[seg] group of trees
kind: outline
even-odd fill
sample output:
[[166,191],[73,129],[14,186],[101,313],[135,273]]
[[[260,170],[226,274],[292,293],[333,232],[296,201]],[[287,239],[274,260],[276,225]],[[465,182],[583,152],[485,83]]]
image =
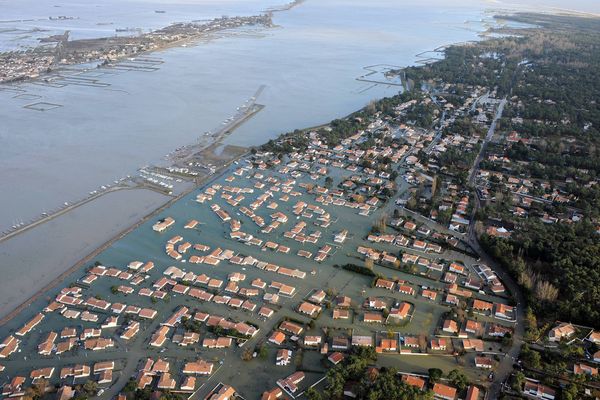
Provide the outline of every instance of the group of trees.
[[[433,80],[451,84],[454,89],[474,84],[497,89],[499,95],[515,96],[518,102],[507,108],[508,116],[522,118],[523,122],[514,122],[508,117],[502,121],[502,127],[516,130],[523,136],[540,138],[531,144],[516,143],[507,147],[505,154],[511,161],[512,174],[543,179],[552,182],[575,177],[577,183],[559,186],[575,198],[575,203],[584,213],[583,222],[571,224],[542,224],[537,217],[522,222],[512,215],[510,204],[498,207],[497,212],[507,224],[515,228],[510,240],[482,236],[483,246],[516,277],[526,293],[533,311],[538,316],[549,320],[562,319],[600,328],[600,286],[594,283],[600,281],[600,245],[593,220],[600,216],[600,189],[595,185],[583,185],[600,176],[600,106],[597,101],[600,83],[600,22],[582,18],[530,15],[521,14],[514,19],[536,23],[540,28],[515,30],[519,35],[493,39],[465,46],[452,46],[446,49],[444,60],[422,67],[410,67],[405,74],[418,84]],[[458,171],[469,166],[469,152],[449,150],[438,159],[440,167]],[[451,130],[466,136],[481,132],[467,120],[458,119]],[[568,210],[562,205],[542,205],[537,212],[557,215]],[[535,216],[537,210],[533,206],[530,214]]]
[[408,385],[401,381],[397,372],[394,368],[369,368],[377,359],[377,355],[372,347],[354,347],[351,354],[341,363],[327,371],[327,385],[323,397],[315,391],[311,391],[310,400],[330,399],[334,400],[343,398],[344,388],[348,382],[355,382],[353,389],[359,399],[378,400],[428,400],[434,398],[430,392],[423,392],[416,388]]
[[[558,179],[563,180],[567,177],[577,176],[579,170],[583,169],[587,171],[582,178],[593,179],[600,174],[600,149],[593,149],[577,146],[570,148],[563,148],[559,143],[547,142],[542,145],[526,145],[521,142],[517,142],[506,149],[505,155],[512,161],[521,161],[530,162],[532,168],[528,168],[528,173],[531,177],[554,180]],[[536,163],[541,166],[535,168]]]
[[426,104],[423,102],[419,102],[414,105],[410,107],[406,110],[405,119],[408,121],[414,121],[416,126],[429,129],[432,125],[437,111],[437,107],[432,103]]
[[135,400],[147,400],[159,398],[157,399],[162,400],[183,400],[188,397],[180,394],[172,393],[167,391],[163,392],[159,392],[159,396],[156,397],[153,390],[149,388],[141,389],[137,389],[137,384],[136,380],[132,378],[128,382],[124,388],[123,387],[123,392],[126,394],[128,399]]
[[600,281],[600,242],[594,225],[585,221],[574,224],[544,224],[535,220],[528,220],[519,230],[515,231],[510,239],[495,238],[483,235],[481,239],[482,245],[511,272],[518,278],[529,299],[529,303],[537,315],[551,319],[560,319],[574,322],[600,329],[600,286],[596,283]]

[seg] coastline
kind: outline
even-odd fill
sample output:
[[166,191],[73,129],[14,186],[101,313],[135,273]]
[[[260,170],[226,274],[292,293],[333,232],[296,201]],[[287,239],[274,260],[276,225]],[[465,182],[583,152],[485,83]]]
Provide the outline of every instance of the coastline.
[[[49,290],[56,286],[68,276],[94,257],[97,254],[133,230],[138,226],[177,201],[190,192],[206,184],[221,175],[234,160],[233,159],[228,162],[227,166],[219,169],[219,171],[211,175],[201,182],[195,185],[192,189],[188,190],[152,211],[140,220],[115,234],[101,245],[84,257],[80,259],[67,270],[54,279],[51,283],[34,293],[16,308],[9,312],[7,317],[3,317],[0,321],[0,326],[4,325],[25,308]],[[354,114],[359,110],[354,110],[347,115],[334,117],[329,120],[315,126],[299,129],[305,132],[327,125],[331,119],[340,118],[346,118]],[[215,147],[219,145],[221,137],[211,143],[208,147]],[[445,47],[453,45],[446,44]],[[243,158],[240,156],[235,159]],[[413,65],[417,65],[416,61]]]
[[[111,235],[109,239],[96,248],[91,252],[77,261],[70,267],[42,288],[32,294],[15,308],[0,319],[0,327],[5,325],[22,311],[49,291],[58,285],[84,265],[92,261],[94,257],[134,230],[142,224],[166,209],[193,191],[205,186],[222,175],[230,166],[235,161],[237,161],[247,156],[248,151],[229,160],[213,174],[203,178],[194,184],[191,188],[184,191],[156,208],[136,222],[116,233]],[[206,159],[211,158],[206,154],[204,154],[207,150],[216,148],[221,144],[223,139],[229,135],[225,132],[221,133],[210,143],[202,147],[202,149],[194,153],[195,156]],[[322,123],[303,128],[299,128],[300,131],[305,133],[328,125],[330,121],[326,121]],[[341,119],[349,118],[361,109],[357,109],[345,115],[334,118]],[[448,47],[456,44],[447,44],[442,47]],[[283,133],[272,139],[275,139],[285,134]],[[464,41],[457,44],[464,44]],[[415,61],[415,66],[419,63]]]
[[[0,366],[3,382],[29,376],[33,385],[24,389],[4,385],[14,393],[38,389],[36,374],[51,370],[44,393],[62,392],[61,385],[72,385],[76,393],[104,399],[148,393],[192,399],[209,397],[220,388],[231,388],[235,396],[258,397],[263,389],[274,388],[294,398],[310,395],[309,388],[330,398],[356,382],[356,393],[374,393],[379,400],[390,395],[379,387],[384,378],[414,392],[406,395],[429,397],[445,386],[459,398],[474,396],[489,399],[527,392],[528,382],[563,396],[572,385],[578,393],[596,388],[568,373],[568,387],[549,362],[534,366],[527,360],[531,350],[546,358],[553,353],[585,366],[595,349],[586,343],[600,327],[587,327],[586,315],[595,313],[593,297],[571,299],[568,293],[588,293],[585,285],[550,285],[557,307],[548,309],[536,286],[521,284],[524,268],[540,265],[540,276],[557,276],[557,268],[576,264],[581,251],[575,243],[558,256],[559,262],[534,256],[522,242],[547,248],[593,234],[593,226],[585,221],[600,217],[572,200],[568,182],[554,190],[570,199],[553,202],[538,196],[546,214],[537,214],[538,207],[526,207],[527,218],[554,219],[556,234],[546,241],[549,224],[523,219],[488,193],[516,193],[511,179],[530,180],[532,191],[565,177],[558,173],[539,179],[518,169],[524,159],[486,147],[490,139],[512,147],[512,128],[499,125],[506,105],[536,105],[535,91],[545,89],[544,74],[535,77],[530,90],[513,93],[513,88],[530,87],[529,63],[543,66],[551,56],[525,58],[519,51],[545,37],[550,49],[559,49],[570,25],[560,19],[549,30],[542,15],[539,28],[518,15],[506,18],[525,26],[487,27],[476,41],[440,46],[441,58],[426,66],[416,60],[397,68],[401,88],[329,115],[328,124],[304,114],[292,124],[305,128],[280,129],[274,118],[265,118],[272,128],[260,144],[244,144],[242,135],[225,140],[245,119],[235,120],[164,157],[170,167],[153,165],[139,169],[144,175],[185,179],[169,197],[142,187],[109,194],[112,205],[101,199],[31,230],[7,247],[0,239],[0,260],[6,273],[0,283],[1,297],[32,294],[13,309],[0,297],[0,331],[16,344]],[[62,372],[90,364],[95,372],[112,361],[110,377],[91,389]],[[571,324],[581,353],[552,346],[553,330]],[[593,60],[593,46],[585,34],[566,41]],[[64,351],[49,338],[75,328],[70,350]],[[586,96],[574,97],[570,115],[581,116],[592,90]],[[201,361],[211,369],[187,385],[192,364]],[[281,383],[300,373],[304,381],[290,394]],[[346,346],[340,366],[330,358],[342,338]],[[423,377],[420,392],[406,385],[405,376]],[[572,274],[584,278],[594,267],[583,262]],[[556,81],[568,82],[573,69],[560,67]],[[579,221],[584,228],[562,234],[560,226]],[[352,346],[371,347],[369,355],[353,354]],[[260,305],[260,291],[238,286],[241,280],[265,292]],[[289,372],[277,361],[288,350]],[[231,346],[211,347],[225,336]],[[523,144],[546,139],[533,133]],[[271,289],[279,290],[281,298],[275,305]],[[508,38],[485,36],[496,29]],[[88,336],[99,323],[102,329],[94,338]],[[515,202],[536,197],[521,193]],[[434,368],[447,385],[435,381]],[[592,252],[593,243],[586,243],[584,253]],[[356,377],[343,372],[354,366]],[[161,372],[153,366],[167,362]],[[500,172],[492,181],[489,170]],[[278,331],[284,340],[272,341]],[[60,382],[51,376],[61,370]],[[357,365],[349,355],[364,360]],[[370,379],[375,369],[383,374]]]
[[227,161],[217,172],[199,180],[192,186],[176,196],[171,198],[161,205],[142,217],[138,221],[115,234],[110,238],[90,253],[81,258],[74,264],[43,287],[32,294],[24,301],[0,318],[0,327],[5,325],[33,303],[42,297],[48,292],[66,280],[68,277],[87,264],[93,261],[96,256],[149,220],[157,215],[194,191],[206,186],[223,175],[230,167],[233,163],[242,159],[248,155],[247,151]]
[[[37,59],[44,59],[38,66],[10,77],[0,79],[0,85],[30,82],[38,80],[51,81],[51,76],[62,69],[87,63],[97,64],[95,68],[110,67],[132,57],[140,57],[172,48],[200,42],[220,33],[245,27],[259,26],[270,28],[275,26],[272,21],[273,13],[289,11],[306,0],[291,0],[290,2],[269,8],[256,15],[215,18],[204,23],[191,22],[177,22],[163,27],[157,30],[135,36],[109,36],[69,41],[68,30],[64,34],[40,38],[40,44],[33,48],[18,52],[0,52],[0,59],[4,59],[7,65],[7,72],[18,68],[19,64],[24,65],[35,63]],[[43,43],[56,43],[55,48],[49,49]],[[132,41],[138,45],[135,50],[131,51]]]

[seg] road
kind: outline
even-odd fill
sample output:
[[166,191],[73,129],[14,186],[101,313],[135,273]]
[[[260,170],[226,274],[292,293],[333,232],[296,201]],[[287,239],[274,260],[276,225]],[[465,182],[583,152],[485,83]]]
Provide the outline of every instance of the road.
[[135,186],[127,186],[119,184],[119,185],[107,188],[107,189],[86,197],[81,200],[68,204],[56,211],[45,215],[40,218],[7,233],[0,237],[0,242],[7,240],[22,233],[62,215],[68,212],[92,201],[108,193],[120,190],[131,189],[135,189]]
[[446,117],[446,111],[438,101],[435,95],[431,94],[430,96],[432,100],[436,105],[442,109],[442,114],[439,120],[439,125],[437,130],[436,135],[431,142],[424,151],[428,156],[431,152],[433,148],[439,141],[442,135],[442,131],[444,126],[444,122]]
[[476,239],[469,237],[468,243],[479,256],[482,262],[491,267],[495,273],[501,280],[507,289],[512,295],[516,303],[516,318],[517,322],[514,325],[513,343],[506,353],[505,357],[501,359],[494,371],[495,375],[494,380],[488,390],[487,399],[496,399],[500,397],[503,381],[504,383],[513,371],[513,365],[518,357],[523,344],[524,328],[524,307],[525,301],[522,293],[519,287],[510,274],[506,271],[490,257],[483,250]]
[[[518,357],[523,344],[524,326],[523,322],[524,316],[524,298],[520,288],[509,273],[505,270],[489,256],[486,253],[481,247],[478,241],[475,231],[475,215],[477,211],[481,206],[479,197],[476,193],[474,205],[466,241],[470,246],[479,256],[484,263],[491,267],[504,284],[506,288],[512,295],[516,303],[516,322],[514,326],[513,343],[496,367],[494,380],[488,390],[486,399],[496,399],[500,397],[503,382],[505,382],[512,372],[514,363]],[[472,168],[469,175],[469,185],[473,187],[475,178],[479,169],[480,162],[485,154],[485,150],[489,142],[492,138],[495,132],[497,121],[501,118],[506,101],[506,97],[501,100],[497,110],[495,116],[485,137],[479,153],[473,164]]]
[[486,149],[487,145],[493,136],[496,128],[497,122],[500,118],[507,100],[505,96],[501,101],[497,109],[496,114],[485,137],[481,147],[478,155],[474,162],[469,175],[468,181],[469,185],[473,185],[477,170],[484,154]]

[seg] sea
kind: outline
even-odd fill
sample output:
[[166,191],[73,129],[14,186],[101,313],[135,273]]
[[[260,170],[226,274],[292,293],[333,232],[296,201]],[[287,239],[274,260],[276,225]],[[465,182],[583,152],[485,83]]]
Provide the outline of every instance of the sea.
[[[183,145],[193,143],[207,131],[216,129],[264,84],[265,88],[257,100],[265,108],[229,136],[226,142],[243,146],[257,145],[292,129],[320,124],[358,109],[373,99],[395,94],[402,88],[395,82],[388,82],[380,71],[413,64],[424,56],[416,55],[448,44],[473,40],[493,21],[483,2],[467,2],[460,6],[437,0],[415,1],[307,0],[288,10],[274,13],[274,28],[246,28],[214,35],[209,39],[183,47],[175,47],[149,54],[144,64],[152,68],[131,70],[97,69],[90,65],[69,67],[65,75],[76,74],[57,85],[40,81],[0,87],[0,231],[72,202],[149,164],[159,162],[166,154]],[[118,27],[139,27],[145,32],[179,21],[205,20],[222,16],[253,15],[282,4],[272,0],[167,1],[109,0],[84,3],[72,0],[26,0],[19,2],[0,0],[0,48],[31,45],[30,39],[69,31],[72,39],[109,36]],[[34,29],[46,30],[16,37],[10,30]],[[369,77],[382,83],[365,82],[356,79],[372,71],[369,67],[379,71]],[[62,16],[75,19],[47,19]]]

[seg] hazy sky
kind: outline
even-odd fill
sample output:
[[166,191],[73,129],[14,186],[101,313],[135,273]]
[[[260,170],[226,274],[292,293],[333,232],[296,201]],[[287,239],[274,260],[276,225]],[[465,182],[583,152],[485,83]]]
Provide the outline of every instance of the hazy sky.
[[500,6],[506,5],[512,7],[530,7],[535,10],[555,8],[567,10],[594,13],[600,13],[600,0],[481,0],[493,6],[497,5]]
[[[398,0],[399,4],[404,3],[419,3],[430,4],[434,6],[438,4],[448,5],[450,3],[459,6],[471,5],[476,6],[485,6],[491,8],[497,8],[526,9],[534,11],[554,11],[558,9],[600,14],[600,0]],[[371,2],[377,0],[368,0]]]

